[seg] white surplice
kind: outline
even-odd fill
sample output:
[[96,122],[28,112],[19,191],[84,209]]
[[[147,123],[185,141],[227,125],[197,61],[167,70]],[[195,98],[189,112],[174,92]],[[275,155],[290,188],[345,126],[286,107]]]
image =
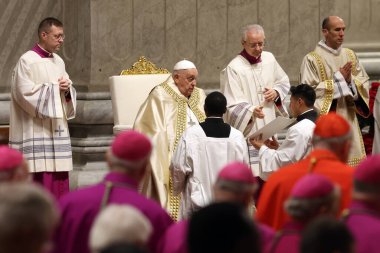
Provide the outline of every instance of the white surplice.
[[186,130],[180,140],[177,148],[173,155],[172,162],[170,168],[173,180],[173,184],[174,194],[182,193],[180,211],[180,219],[187,218],[193,212],[210,203],[212,199],[212,188],[217,178],[219,171],[227,164],[232,161],[239,161],[248,163],[248,152],[246,141],[242,133],[231,127],[230,137],[226,138],[219,138],[207,137],[205,133],[200,125],[196,125]]
[[11,95],[10,132],[10,146],[22,152],[29,165],[30,172],[49,172],[68,171],[72,170],[72,155],[70,138],[68,128],[67,120],[75,117],[76,109],[76,90],[71,86],[72,82],[69,79],[70,87],[70,99],[66,99],[64,92],[60,91],[58,81],[61,76],[69,80],[63,60],[57,54],[53,54],[53,58],[43,58],[33,51],[27,51],[19,60],[14,70],[12,78]]
[[304,119],[289,128],[287,132],[285,140],[281,144],[277,150],[271,149],[264,145],[260,148],[259,153],[260,160],[263,171],[268,176],[272,173],[276,171],[280,168],[288,164],[297,162],[304,158],[305,156],[309,154],[312,148],[312,144],[311,142],[315,126],[314,122],[308,119]]
[[[276,118],[276,111],[279,115],[288,116],[283,105],[283,111],[279,111],[273,102],[265,102],[263,95],[264,88],[275,89],[278,93],[282,104],[289,91],[290,87],[289,78],[278,63],[272,53],[263,51],[261,55],[261,62],[257,64],[251,64],[241,55],[236,56],[221,73],[221,91],[226,96],[227,102],[227,111],[225,121],[232,126],[239,130],[247,137],[271,121]],[[249,145],[249,153],[250,165],[255,176],[259,176],[265,180],[266,178],[261,169],[259,163],[258,150],[254,149],[253,146]],[[263,111],[265,115],[264,119],[255,118],[253,115],[254,107],[263,106]]]

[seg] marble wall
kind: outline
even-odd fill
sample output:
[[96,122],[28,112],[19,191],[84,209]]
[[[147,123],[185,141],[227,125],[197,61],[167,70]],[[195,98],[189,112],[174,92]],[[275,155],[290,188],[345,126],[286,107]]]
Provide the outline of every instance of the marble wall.
[[103,155],[112,139],[113,118],[109,92],[108,78],[129,67],[143,55],[159,66],[170,70],[176,61],[186,58],[195,62],[200,72],[199,86],[208,89],[219,89],[219,72],[241,50],[240,37],[240,28],[247,23],[258,23],[264,26],[267,41],[266,50],[273,52],[282,67],[288,74],[292,83],[297,83],[301,60],[306,53],[312,50],[321,38],[320,25],[323,18],[329,15],[340,15],[345,21],[347,27],[345,45],[355,50],[373,79],[380,79],[380,34],[378,30],[380,22],[380,0],[311,0],[307,1],[293,0],[109,0],[0,0],[0,125],[7,125],[9,121],[9,89],[12,70],[19,57],[37,41],[36,27],[41,19],[47,16],[56,16],[64,22],[66,35],[65,44],[60,53],[66,63],[67,69],[78,91],[78,117],[70,123],[75,163],[75,170],[72,174],[73,186],[88,184],[99,179],[104,171]]

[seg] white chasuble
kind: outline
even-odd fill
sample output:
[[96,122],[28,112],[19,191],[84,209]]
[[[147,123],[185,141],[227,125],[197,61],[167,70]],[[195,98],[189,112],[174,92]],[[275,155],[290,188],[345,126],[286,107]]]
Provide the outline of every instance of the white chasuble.
[[22,152],[29,165],[30,172],[50,172],[71,171],[73,166],[72,161],[71,143],[68,128],[67,120],[75,117],[76,109],[76,91],[70,84],[70,98],[66,98],[64,92],[60,92],[58,80],[61,76],[69,80],[69,77],[65,70],[65,66],[63,61],[57,54],[53,54],[53,58],[41,58],[38,54],[33,51],[28,51],[21,57],[14,70],[12,78],[11,95],[10,136],[10,146]]
[[[300,73],[301,83],[309,84],[315,89],[316,95],[315,107],[320,114],[327,114],[330,110],[334,99],[336,99],[336,112],[342,116],[350,123],[353,135],[352,140],[352,144],[348,162],[349,165],[356,166],[366,155],[363,140],[356,113],[359,112],[355,102],[362,98],[364,106],[368,109],[369,99],[369,87],[368,76],[352,50],[345,48],[338,50],[334,50],[326,46],[323,42],[319,42],[314,51],[305,56],[302,63]],[[352,61],[352,66],[351,83],[347,83],[339,71],[340,67],[343,67],[348,61]]]
[[[274,102],[265,102],[263,95],[264,88],[274,89],[278,92],[280,101],[282,105],[290,89],[290,85],[288,77],[276,60],[274,56],[269,52],[264,51],[261,55],[262,62],[251,65],[243,56],[239,55],[235,57],[221,73],[221,91],[226,96],[227,102],[227,112],[225,116],[225,121],[243,133],[246,138],[254,132],[275,119],[276,115],[288,116],[284,105],[280,111]],[[249,151],[250,165],[255,176],[258,176],[266,180],[266,175],[262,172],[262,168],[260,167],[258,150],[249,144]],[[262,119],[255,118],[253,115],[254,108],[258,106],[263,106],[263,111],[266,116]]]
[[170,184],[169,168],[172,156],[175,149],[182,134],[188,126],[196,123],[203,122],[205,118],[203,106],[205,98],[205,92],[201,89],[195,87],[189,99],[182,95],[175,84],[173,79],[170,76],[164,83],[157,86],[151,91],[148,97],[140,108],[134,124],[134,129],[149,136],[154,146],[148,167],[148,171],[142,185],[142,192],[143,194],[160,202],[162,206],[169,210],[174,219],[178,213],[179,200],[172,196],[172,191]]

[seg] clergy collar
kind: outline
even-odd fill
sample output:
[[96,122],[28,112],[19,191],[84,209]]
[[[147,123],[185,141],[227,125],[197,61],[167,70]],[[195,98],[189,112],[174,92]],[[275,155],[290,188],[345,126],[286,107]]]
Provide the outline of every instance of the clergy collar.
[[213,119],[211,118],[216,119],[222,119],[222,117],[213,116],[210,116],[206,118]]
[[115,171],[111,171],[105,176],[104,181],[108,181],[113,183],[124,184],[131,186],[133,188],[137,189],[138,187],[138,182],[131,178],[125,173]]
[[309,110],[308,110],[297,116],[296,120],[298,121],[296,122],[299,122],[304,119],[308,119],[312,121],[313,122],[315,122],[318,116],[317,112],[315,111],[313,110],[315,109],[311,109]]
[[327,45],[325,41],[324,40],[320,40],[322,41],[319,41],[318,45],[329,52],[337,56],[339,55],[342,49],[342,47],[340,47],[337,49],[336,50],[328,46]]
[[53,58],[53,54],[49,52],[44,49],[37,43],[36,44],[32,49],[32,51],[36,52],[37,54],[43,58]]
[[250,64],[256,64],[261,62],[262,61],[261,59],[261,55],[258,57],[257,58],[248,54],[244,48],[240,53],[240,55],[244,57]]
[[204,120],[209,121],[216,122],[220,122],[224,123],[223,118],[221,117],[209,116],[211,117],[208,117]]

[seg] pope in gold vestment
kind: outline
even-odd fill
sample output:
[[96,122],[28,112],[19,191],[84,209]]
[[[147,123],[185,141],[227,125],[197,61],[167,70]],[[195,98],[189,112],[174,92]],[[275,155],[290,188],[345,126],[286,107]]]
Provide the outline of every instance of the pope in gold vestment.
[[175,71],[165,82],[155,87],[150,93],[148,97],[141,107],[137,115],[134,125],[134,129],[143,133],[150,137],[154,146],[150,160],[148,171],[145,179],[142,185],[142,192],[147,196],[155,199],[160,202],[162,206],[167,208],[175,219],[179,206],[179,199],[172,195],[172,189],[169,185],[170,177],[169,168],[172,156],[175,149],[182,134],[187,127],[204,121],[205,117],[203,106],[205,98],[205,94],[203,90],[198,88],[193,85],[190,96],[183,95],[173,78]]

